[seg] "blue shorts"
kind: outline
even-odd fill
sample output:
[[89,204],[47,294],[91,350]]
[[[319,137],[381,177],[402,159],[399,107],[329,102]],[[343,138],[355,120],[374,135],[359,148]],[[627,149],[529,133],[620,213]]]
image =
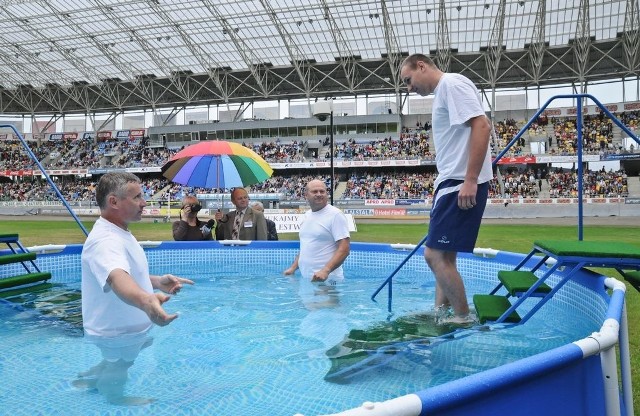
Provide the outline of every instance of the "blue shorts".
[[444,251],[465,252],[473,252],[477,238],[488,195],[488,182],[478,185],[476,204],[473,208],[466,210],[460,209],[458,205],[458,192],[464,180],[444,180],[438,187],[434,195],[433,204],[431,209],[428,235],[425,245],[430,248]]

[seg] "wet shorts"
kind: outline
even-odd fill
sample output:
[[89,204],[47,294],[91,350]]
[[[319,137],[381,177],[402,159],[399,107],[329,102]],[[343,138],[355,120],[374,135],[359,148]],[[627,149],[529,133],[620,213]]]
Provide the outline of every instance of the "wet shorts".
[[467,252],[472,252],[475,246],[488,195],[488,182],[478,185],[476,204],[473,208],[466,210],[458,208],[458,193],[463,183],[463,180],[444,180],[438,187],[435,193],[430,215],[428,236],[425,245],[430,248],[444,251]]

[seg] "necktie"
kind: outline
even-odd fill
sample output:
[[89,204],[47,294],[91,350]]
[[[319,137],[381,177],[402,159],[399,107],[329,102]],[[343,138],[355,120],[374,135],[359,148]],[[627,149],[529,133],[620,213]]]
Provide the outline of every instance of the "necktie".
[[242,221],[243,213],[242,211],[237,211],[236,214],[233,228],[232,233],[232,240],[237,240],[239,239],[239,235],[240,227]]

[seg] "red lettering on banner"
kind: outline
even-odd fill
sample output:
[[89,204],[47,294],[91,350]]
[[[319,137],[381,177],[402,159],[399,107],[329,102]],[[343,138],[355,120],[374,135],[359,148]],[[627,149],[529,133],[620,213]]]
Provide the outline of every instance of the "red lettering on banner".
[[592,201],[594,203],[606,203],[606,199],[602,198],[593,198]]
[[628,103],[624,104],[624,110],[629,110],[640,109],[640,102],[636,102],[634,103]]
[[67,139],[76,140],[78,138],[78,134],[76,133],[63,133],[63,139]]
[[391,166],[391,161],[389,160],[385,160],[380,162],[381,166]]
[[377,161],[369,161],[368,164],[370,166],[376,166],[380,163]]
[[0,171],[0,175],[9,176],[33,176],[33,170],[16,170],[18,171],[10,170],[3,170],[5,171]]
[[398,160],[394,162],[397,164],[395,165],[405,165],[406,163],[406,161],[404,160]]
[[[578,114],[577,113],[577,108],[575,107],[571,108],[568,108],[567,110],[567,114],[572,115]],[[583,107],[583,113],[585,113],[585,115],[588,111],[588,107]]]
[[552,200],[550,199],[541,199],[540,198],[539,203],[544,204],[548,204],[552,203]]
[[388,205],[395,206],[395,200],[393,199],[368,199],[366,200],[365,201],[365,205]]
[[542,113],[547,116],[557,116],[561,115],[561,109],[551,109],[543,111],[545,112]]
[[140,137],[144,136],[145,132],[145,130],[143,129],[133,129],[135,130],[130,130],[130,137]]
[[527,156],[521,156],[517,157],[504,157],[500,159],[498,163],[501,164],[523,164],[536,163],[536,159],[535,157]]
[[614,203],[623,202],[623,200],[619,198],[609,198],[608,202]]
[[558,204],[559,203],[563,204],[570,203],[571,203],[571,200],[566,198],[560,198],[556,200]]
[[104,139],[110,139],[112,136],[112,132],[110,131],[98,131],[96,135],[97,138]]
[[538,202],[534,199],[524,199],[523,202],[525,204],[534,204]]
[[354,166],[360,166],[364,165],[364,162],[360,161],[355,161],[353,162]]
[[375,209],[374,210],[374,216],[402,216],[406,215],[406,209],[393,209],[377,208]]
[[505,202],[501,199],[492,199],[489,201],[493,204],[497,204]]

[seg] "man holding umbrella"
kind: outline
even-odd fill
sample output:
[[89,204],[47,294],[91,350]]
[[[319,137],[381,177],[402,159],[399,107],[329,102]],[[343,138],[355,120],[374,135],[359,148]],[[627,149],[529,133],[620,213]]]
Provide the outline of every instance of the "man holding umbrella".
[[267,240],[267,224],[263,213],[252,209],[249,205],[249,197],[247,191],[243,188],[234,188],[231,193],[231,200],[237,210],[224,214],[221,212],[217,212],[215,217],[219,224],[216,233],[218,240]]

